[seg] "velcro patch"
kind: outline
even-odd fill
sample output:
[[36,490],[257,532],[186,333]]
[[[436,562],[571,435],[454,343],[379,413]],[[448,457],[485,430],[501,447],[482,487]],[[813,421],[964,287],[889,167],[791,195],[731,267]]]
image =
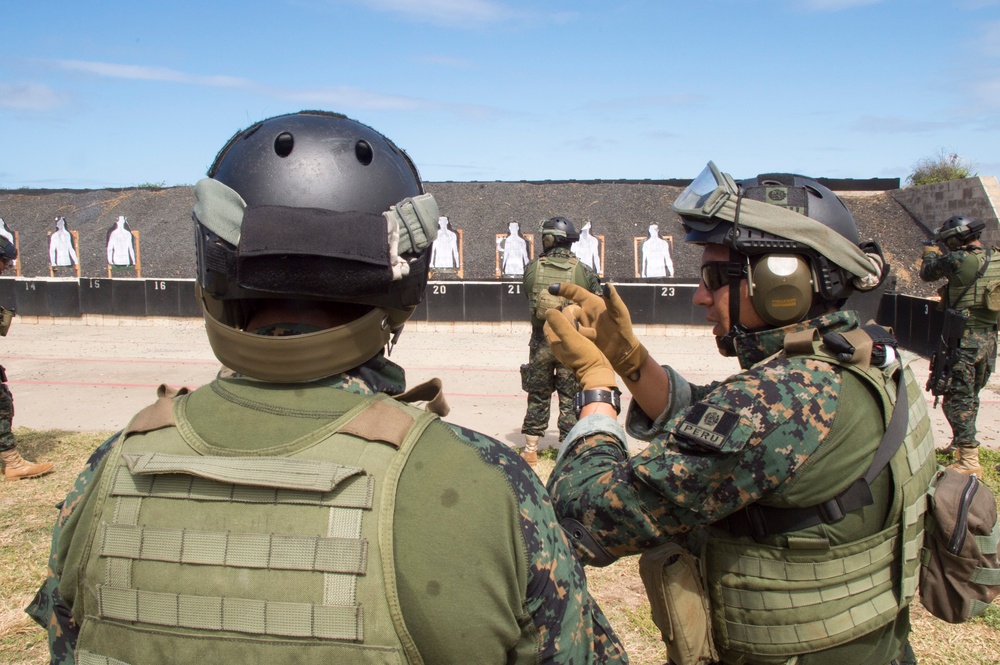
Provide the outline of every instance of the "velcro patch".
[[721,451],[723,447],[739,422],[739,416],[735,413],[710,404],[698,403],[691,407],[684,419],[675,428],[675,433],[712,451]]

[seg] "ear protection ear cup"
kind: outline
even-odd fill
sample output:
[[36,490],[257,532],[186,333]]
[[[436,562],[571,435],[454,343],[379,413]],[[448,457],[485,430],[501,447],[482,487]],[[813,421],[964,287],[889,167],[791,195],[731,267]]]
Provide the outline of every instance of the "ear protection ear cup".
[[767,322],[776,326],[782,326],[802,320],[812,307],[815,285],[810,264],[802,256],[786,254],[766,254],[751,266],[748,282],[752,301],[759,315]]

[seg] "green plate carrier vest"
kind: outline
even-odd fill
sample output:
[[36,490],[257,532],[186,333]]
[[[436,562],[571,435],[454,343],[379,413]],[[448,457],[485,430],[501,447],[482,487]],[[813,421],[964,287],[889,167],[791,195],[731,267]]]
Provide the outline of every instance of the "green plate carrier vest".
[[531,324],[535,327],[541,327],[545,321],[545,310],[562,307],[571,301],[549,293],[547,287],[553,283],[572,283],[585,286],[586,282],[582,269],[578,269],[579,261],[576,257],[544,256],[539,259],[533,282],[530,286]]
[[[988,292],[1000,286],[1000,252],[992,252],[990,256],[990,260],[983,275],[978,278],[970,285],[966,286],[948,284],[947,289],[948,303],[955,303],[950,306],[954,309],[970,314],[969,310],[974,310],[971,314],[978,320],[986,323],[995,325],[1000,317],[1000,311],[992,311],[987,308],[985,298]],[[966,327],[972,329],[976,328],[976,323],[971,317]],[[983,261],[987,260],[984,252],[977,252],[978,257]]]
[[[896,490],[885,528],[872,535],[859,534],[851,541],[833,547],[812,528],[806,533],[784,533],[785,547],[765,544],[748,537],[735,537],[720,529],[711,529],[701,558],[710,602],[715,643],[726,662],[735,662],[748,653],[754,663],[793,663],[796,656],[847,644],[892,622],[911,601],[917,587],[927,489],[935,470],[932,435],[923,394],[911,371],[906,373],[909,416],[904,441],[888,464]],[[895,384],[889,371],[898,365],[893,362],[887,370],[842,362],[827,352],[819,341],[812,342],[810,351],[791,351],[786,338],[786,355],[813,358],[844,368],[863,380],[880,399],[887,426],[895,399]],[[822,464],[813,467],[817,486],[824,486]]]
[[[284,447],[280,457],[235,451],[232,456],[201,455],[184,437],[191,429],[185,415],[186,394],[173,400],[173,423],[134,436],[139,414],[109,454],[97,491],[100,498],[89,539],[79,594],[86,610],[77,645],[80,665],[139,665],[162,662],[251,663],[350,663],[397,665],[422,662],[401,617],[393,557],[393,524],[396,484],[412,448],[435,416],[381,395],[365,397],[338,390],[346,414]],[[162,413],[170,408],[161,396]]]

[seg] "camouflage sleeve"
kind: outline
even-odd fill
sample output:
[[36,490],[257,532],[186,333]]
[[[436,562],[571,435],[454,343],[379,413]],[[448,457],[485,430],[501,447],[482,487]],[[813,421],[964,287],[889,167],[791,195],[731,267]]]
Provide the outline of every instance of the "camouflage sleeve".
[[[637,553],[705,525],[712,524],[782,486],[801,467],[829,433],[836,409],[841,377],[825,363],[811,360],[792,362],[779,358],[730,379],[668,421],[645,449],[630,459],[625,453],[624,443],[607,433],[594,434],[574,443],[557,463],[548,485],[558,516],[577,519],[612,556],[620,557]],[[588,563],[589,551],[577,542],[577,553]]]
[[522,279],[522,290],[526,298],[531,302],[531,292],[534,286],[535,275],[537,271],[538,263],[538,259],[533,259],[526,267]]
[[597,295],[603,295],[603,288],[598,274],[589,266],[581,262],[579,265],[582,267],[585,276],[586,284],[581,285],[588,289],[591,292]]
[[95,450],[64,500],[56,506],[59,511],[53,531],[52,542],[46,578],[26,611],[34,620],[47,630],[51,665],[70,665],[74,663],[74,650],[79,628],[73,617],[73,598],[64,598],[60,591],[65,555],[92,487],[96,486],[97,471],[101,462],[118,438],[116,433]]
[[949,277],[958,273],[966,258],[975,258],[970,253],[960,250],[944,254],[937,252],[925,252],[922,257],[919,275],[923,281],[929,282]]
[[505,471],[520,507],[520,525],[527,552],[528,563],[527,595],[524,608],[530,615],[539,637],[537,664],[571,664],[628,663],[627,656],[621,643],[596,601],[590,596],[584,571],[556,517],[549,495],[536,474],[510,447],[471,430],[455,427],[461,438],[474,441],[487,459]]

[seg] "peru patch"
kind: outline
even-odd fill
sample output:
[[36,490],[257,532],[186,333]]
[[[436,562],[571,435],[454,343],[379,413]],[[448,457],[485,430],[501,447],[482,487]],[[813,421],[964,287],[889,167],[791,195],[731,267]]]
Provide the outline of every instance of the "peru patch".
[[739,416],[735,413],[710,404],[698,403],[691,408],[684,419],[679,423],[675,429],[676,434],[714,451],[720,451],[739,422]]

